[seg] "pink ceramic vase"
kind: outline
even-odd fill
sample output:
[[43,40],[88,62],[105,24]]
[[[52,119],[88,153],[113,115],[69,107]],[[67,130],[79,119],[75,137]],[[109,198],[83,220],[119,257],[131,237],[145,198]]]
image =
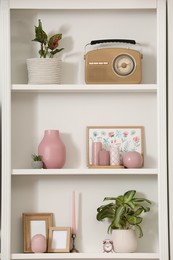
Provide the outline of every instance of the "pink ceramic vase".
[[38,154],[42,156],[43,166],[43,168],[50,169],[59,169],[63,167],[65,163],[66,157],[66,150],[65,146],[60,137],[59,132],[58,130],[45,130],[44,136],[38,148]]
[[99,151],[99,165],[104,166],[110,165],[110,152],[106,150],[102,149],[103,150]]
[[133,151],[128,151],[130,152],[126,152],[123,156],[123,165],[127,168],[141,168],[143,164],[143,157],[139,152]]
[[95,166],[99,165],[99,151],[103,150],[102,149],[102,143],[100,142],[93,142],[92,145],[92,165]]
[[31,248],[32,252],[37,253],[42,253],[46,252],[47,247],[46,238],[44,235],[40,234],[37,234],[33,236],[31,240]]

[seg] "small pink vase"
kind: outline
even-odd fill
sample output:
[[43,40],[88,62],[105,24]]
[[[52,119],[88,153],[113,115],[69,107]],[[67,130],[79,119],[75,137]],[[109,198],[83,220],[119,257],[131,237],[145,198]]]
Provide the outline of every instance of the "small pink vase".
[[46,252],[47,247],[46,238],[44,235],[40,234],[36,234],[36,235],[32,237],[31,242],[31,248],[32,252],[37,253],[42,253]]
[[99,151],[103,150],[102,149],[102,143],[100,142],[93,142],[92,145],[92,165],[95,166],[99,165]]
[[44,136],[38,148],[38,154],[42,156],[43,166],[43,168],[50,169],[59,169],[63,167],[65,163],[66,157],[66,150],[65,146],[60,137],[59,132],[58,130],[45,130]]
[[106,150],[102,149],[103,150],[99,151],[99,165],[104,166],[110,165],[110,152]]
[[143,157],[139,152],[133,151],[128,151],[130,152],[126,152],[123,156],[123,165],[127,168],[141,168],[143,164]]

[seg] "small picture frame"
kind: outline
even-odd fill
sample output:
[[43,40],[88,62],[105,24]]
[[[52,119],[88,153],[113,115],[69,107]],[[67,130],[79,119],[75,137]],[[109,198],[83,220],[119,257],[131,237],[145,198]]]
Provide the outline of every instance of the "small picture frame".
[[98,166],[94,166],[92,162],[92,146],[93,142],[101,142],[104,149],[109,151],[111,146],[114,145],[118,144],[119,146],[120,151],[121,163],[122,164],[122,156],[124,152],[132,151],[136,151],[142,154],[143,155],[144,130],[144,126],[88,126],[87,129],[87,166],[90,168],[119,168],[124,167],[121,165],[117,166],[105,166],[107,167],[96,165]]
[[69,227],[50,227],[49,230],[49,235],[48,248],[48,252],[56,253],[56,252],[60,253],[61,252],[63,253],[70,252],[70,244],[71,232],[71,228]]
[[47,241],[48,241],[49,231],[49,226],[50,228],[53,224],[53,213],[23,213],[23,229],[24,247],[24,251],[25,253],[29,253],[32,252],[31,247],[31,241],[33,236],[37,234],[41,234],[45,236]]

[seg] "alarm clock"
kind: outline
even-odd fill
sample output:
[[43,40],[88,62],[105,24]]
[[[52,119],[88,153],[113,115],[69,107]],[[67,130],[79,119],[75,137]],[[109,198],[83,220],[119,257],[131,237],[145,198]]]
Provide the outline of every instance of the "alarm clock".
[[105,239],[103,242],[103,252],[110,253],[108,252],[113,252],[113,242],[109,239]]
[[[141,62],[143,55],[137,50],[132,48],[136,42],[132,40],[118,40],[119,41],[126,42],[126,47],[103,48],[99,48],[87,52],[84,57],[85,61],[85,82],[88,84],[140,84],[142,77],[142,66]],[[116,40],[100,40],[96,41],[92,41],[90,45],[106,42],[118,41]],[[129,46],[130,43],[130,48]]]

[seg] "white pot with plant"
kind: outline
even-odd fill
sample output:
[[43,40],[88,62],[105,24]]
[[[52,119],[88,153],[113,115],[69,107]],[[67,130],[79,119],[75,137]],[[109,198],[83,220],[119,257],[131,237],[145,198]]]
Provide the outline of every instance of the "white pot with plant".
[[62,48],[58,49],[59,43],[59,42],[62,38],[62,34],[56,34],[52,36],[49,37],[43,29],[41,20],[39,18],[38,22],[38,26],[35,26],[35,38],[33,41],[40,43],[40,47],[39,52],[40,58],[35,58],[27,59],[28,80],[28,84],[60,84],[61,76],[61,60],[53,56],[58,53],[64,49],[65,48]]
[[139,238],[143,236],[143,232],[140,224],[142,223],[143,219],[140,214],[150,211],[150,207],[148,205],[152,203],[148,199],[142,198],[135,198],[136,190],[129,190],[122,195],[115,197],[106,197],[103,201],[113,201],[108,204],[100,206],[97,210],[97,220],[100,221],[107,219],[111,222],[108,228],[108,233],[111,232],[113,241],[114,251],[118,253],[128,253],[135,252],[137,248],[137,237],[136,230]]
[[32,164],[32,168],[36,169],[40,169],[44,167],[43,166],[42,157],[40,155],[32,154],[32,161],[33,159]]

